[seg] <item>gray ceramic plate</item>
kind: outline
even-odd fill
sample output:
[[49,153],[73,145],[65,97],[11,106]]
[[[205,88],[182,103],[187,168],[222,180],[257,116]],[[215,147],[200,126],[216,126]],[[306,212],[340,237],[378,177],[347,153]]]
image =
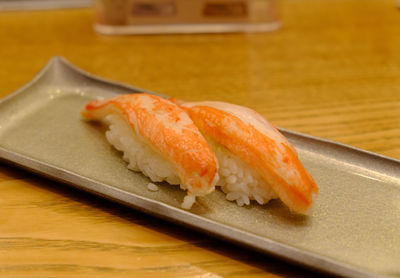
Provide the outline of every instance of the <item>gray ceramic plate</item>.
[[247,207],[239,207],[233,203],[225,200],[223,193],[217,190],[207,198],[201,198],[189,212],[179,208],[185,193],[176,187],[160,183],[158,192],[150,192],[147,188],[148,179],[142,175],[128,170],[119,153],[109,145],[104,136],[104,127],[81,120],[79,112],[90,98],[105,98],[120,94],[145,91],[97,78],[82,71],[61,58],[54,58],[47,65],[29,84],[0,101],[0,158],[36,172],[168,220],[191,227],[228,240],[325,272],[351,277],[376,277],[387,276],[400,277],[400,161],[381,156],[339,144],[283,130],[285,134],[298,150],[300,158],[318,183],[320,191],[311,213],[306,217],[291,214],[280,201],[273,201],[263,207],[253,203]]

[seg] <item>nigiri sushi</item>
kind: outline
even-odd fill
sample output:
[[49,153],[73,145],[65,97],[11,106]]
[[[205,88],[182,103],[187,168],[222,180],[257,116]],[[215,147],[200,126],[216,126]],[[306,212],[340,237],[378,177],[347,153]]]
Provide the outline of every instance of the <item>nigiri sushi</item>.
[[187,113],[205,137],[216,154],[220,166],[219,170],[220,178],[218,184],[226,194],[227,200],[236,201],[238,205],[249,204],[252,199],[261,204],[267,203],[270,199],[279,198],[293,211],[297,213],[305,213],[312,203],[313,195],[317,194],[318,189],[313,179],[299,160],[296,150],[288,141],[275,127],[259,114],[253,110],[242,106],[216,101],[192,102],[180,102],[175,100]]
[[121,95],[107,100],[94,100],[89,102],[81,113],[84,118],[92,120],[107,120],[110,129],[106,132],[106,139],[118,150],[123,152],[123,159],[128,162],[128,168],[134,171],[140,171],[154,182],[166,181],[171,184],[178,184],[188,192],[182,204],[182,208],[189,209],[195,201],[196,196],[203,196],[213,191],[218,178],[218,164],[215,156],[208,144],[187,114],[177,105],[167,100],[157,96],[148,94]]

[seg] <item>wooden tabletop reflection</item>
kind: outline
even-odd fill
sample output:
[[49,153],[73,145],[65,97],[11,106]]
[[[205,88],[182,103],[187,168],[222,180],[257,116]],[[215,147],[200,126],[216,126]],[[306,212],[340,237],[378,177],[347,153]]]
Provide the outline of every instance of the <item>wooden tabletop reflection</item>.
[[[26,83],[55,55],[63,56],[78,66],[94,74],[186,100],[223,100],[252,107],[278,126],[347,144],[395,158],[400,159],[400,15],[392,0],[334,0],[330,1],[308,0],[282,0],[280,4],[283,26],[278,32],[262,34],[119,36],[105,36],[95,33],[92,28],[93,12],[89,9],[76,9],[57,11],[0,12],[0,97],[4,97]],[[309,277],[315,275],[309,271],[271,257],[254,252],[166,222],[40,177],[1,162],[0,167],[0,276],[15,277],[239,277]]]

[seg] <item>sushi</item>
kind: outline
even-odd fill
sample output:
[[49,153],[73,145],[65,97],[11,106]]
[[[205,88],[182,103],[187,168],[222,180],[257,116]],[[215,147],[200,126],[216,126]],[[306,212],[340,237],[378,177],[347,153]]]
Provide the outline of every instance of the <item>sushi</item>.
[[213,191],[218,180],[218,164],[215,156],[211,148],[187,114],[177,105],[167,100],[157,96],[148,94],[121,95],[107,100],[94,100],[89,102],[81,113],[83,117],[89,120],[99,120],[104,121],[109,125],[109,129],[106,133],[106,138],[115,148],[123,153],[123,159],[128,162],[128,168],[134,171],[138,171],[149,177],[151,181],[156,182],[166,181],[171,184],[179,184],[181,188],[187,190],[187,195],[182,202],[182,208],[190,209],[195,200],[196,196],[204,196]]
[[226,198],[231,201],[236,201],[238,205],[248,205],[252,199],[263,205],[272,199],[279,198],[293,211],[301,214],[306,213],[313,201],[313,196],[319,191],[313,179],[299,160],[296,150],[288,141],[275,127],[259,114],[253,110],[242,106],[216,101],[192,102],[183,102],[172,100],[185,110],[207,140],[215,153],[219,162],[219,174],[220,178],[217,184],[226,194]]

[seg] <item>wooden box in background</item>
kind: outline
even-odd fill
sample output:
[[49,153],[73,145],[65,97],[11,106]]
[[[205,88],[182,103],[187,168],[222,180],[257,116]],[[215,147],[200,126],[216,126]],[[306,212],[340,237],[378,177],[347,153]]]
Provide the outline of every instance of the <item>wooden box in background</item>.
[[276,0],[98,0],[95,1],[96,17],[95,28],[98,32],[108,34],[129,34],[158,33],[189,33],[212,32],[263,32],[275,30],[279,28],[280,24],[277,13]]

